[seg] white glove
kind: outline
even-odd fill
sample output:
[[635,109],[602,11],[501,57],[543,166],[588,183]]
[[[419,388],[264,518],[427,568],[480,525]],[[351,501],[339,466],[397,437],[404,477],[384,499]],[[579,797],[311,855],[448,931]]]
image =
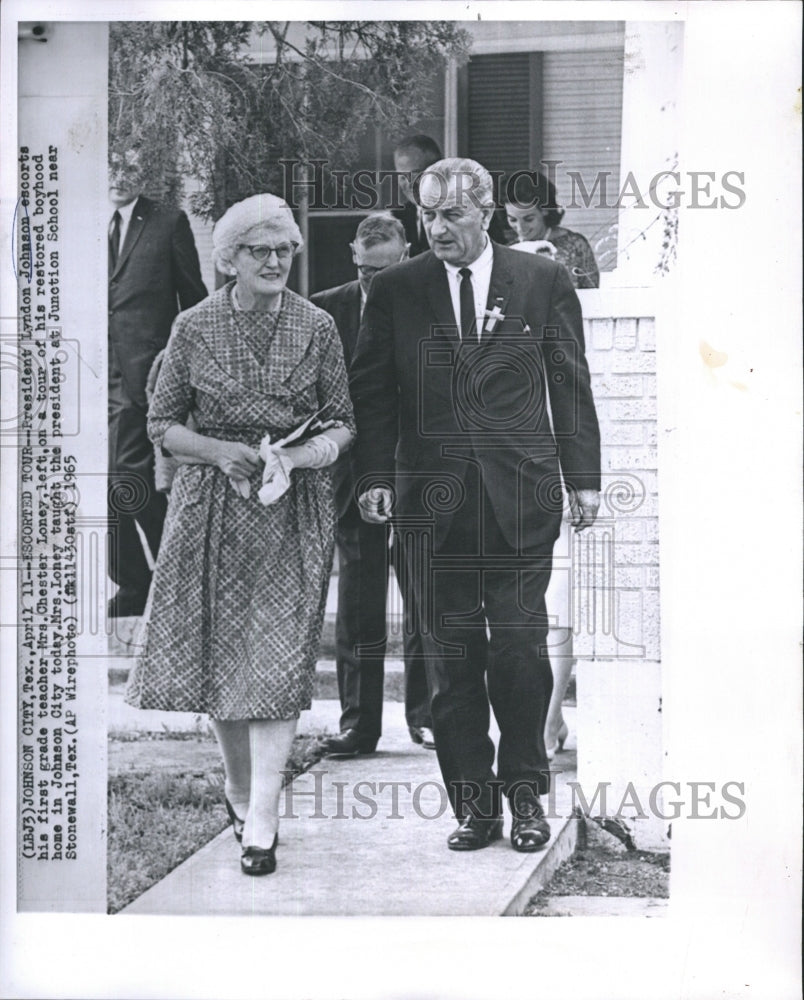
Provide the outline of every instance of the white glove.
[[336,461],[339,455],[339,448],[335,441],[325,434],[320,434],[306,441],[300,446],[294,446],[295,456],[294,460],[296,467],[317,469],[327,467]]

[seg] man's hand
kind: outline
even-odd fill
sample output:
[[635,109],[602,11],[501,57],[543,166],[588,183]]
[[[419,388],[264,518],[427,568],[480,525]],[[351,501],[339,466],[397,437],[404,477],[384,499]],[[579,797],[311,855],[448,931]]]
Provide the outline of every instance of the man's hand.
[[361,494],[358,501],[361,516],[364,521],[377,524],[386,523],[392,514],[393,495],[391,490],[385,487],[375,487]]
[[578,491],[568,490],[568,496],[571,513],[571,522],[578,533],[593,524],[596,518],[600,503],[600,491],[587,489]]

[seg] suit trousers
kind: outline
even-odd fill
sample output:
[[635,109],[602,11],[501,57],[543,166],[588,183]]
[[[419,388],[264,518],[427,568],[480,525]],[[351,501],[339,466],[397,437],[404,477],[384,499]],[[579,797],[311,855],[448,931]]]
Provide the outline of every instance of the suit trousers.
[[140,525],[154,560],[158,553],[167,506],[167,497],[156,490],[154,479],[154,458],[152,446],[147,434],[147,417],[145,409],[130,399],[119,370],[114,366],[110,350],[109,385],[109,472],[108,503],[109,548],[108,570],[111,578],[125,595],[144,604],[150,587],[151,572],[136,525]]
[[[374,744],[381,736],[384,680],[384,661],[387,645],[386,613],[390,554],[387,526],[366,523],[360,517],[356,506],[351,506],[339,520],[336,535],[339,569],[336,633],[336,666],[342,713],[340,721],[341,732],[351,728],[358,732],[362,744]],[[415,612],[408,601],[405,606],[405,625],[403,634],[406,722],[411,727],[431,727],[428,690],[421,640],[415,621]]]
[[[456,817],[463,819],[469,813],[482,817],[500,815],[500,793],[511,795],[522,781],[542,795],[549,790],[550,775],[543,734],[553,681],[547,649],[548,628],[544,597],[552,570],[552,544],[518,552],[502,535],[476,467],[469,467],[465,481],[466,500],[453,517],[445,538],[429,560],[407,560],[415,581],[430,690],[433,725],[440,769]],[[496,778],[493,771],[495,748],[489,734],[491,705],[500,731]]]

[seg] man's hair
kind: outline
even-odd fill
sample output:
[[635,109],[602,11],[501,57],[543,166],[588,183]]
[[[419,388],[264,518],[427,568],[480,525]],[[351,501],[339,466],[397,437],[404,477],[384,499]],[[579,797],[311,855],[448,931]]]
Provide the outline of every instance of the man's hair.
[[408,137],[400,142],[394,149],[394,153],[404,154],[415,152],[419,154],[423,169],[438,161],[442,158],[441,150],[436,141],[426,134],[416,134]]
[[437,178],[442,198],[446,194],[447,186],[453,177],[459,178],[458,192],[467,195],[472,204],[480,208],[494,208],[493,180],[489,172],[475,160],[455,157],[442,159],[428,167],[419,177],[419,191],[425,178],[432,175]]
[[401,222],[388,212],[377,212],[369,215],[362,220],[356,230],[355,241],[360,243],[367,249],[375,245],[398,240],[404,248],[406,241],[404,228]]

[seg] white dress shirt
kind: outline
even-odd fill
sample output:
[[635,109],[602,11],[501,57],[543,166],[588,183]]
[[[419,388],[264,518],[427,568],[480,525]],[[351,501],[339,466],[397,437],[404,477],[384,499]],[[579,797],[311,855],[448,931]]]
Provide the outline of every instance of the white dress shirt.
[[[486,237],[485,247],[477,259],[467,266],[471,272],[471,277],[475,306],[475,314],[477,321],[477,336],[480,341],[484,324],[491,278],[493,259],[493,250],[491,241]],[[452,304],[459,335],[461,330],[460,299],[460,286],[462,278],[459,272],[461,268],[448,262],[444,261]]]

